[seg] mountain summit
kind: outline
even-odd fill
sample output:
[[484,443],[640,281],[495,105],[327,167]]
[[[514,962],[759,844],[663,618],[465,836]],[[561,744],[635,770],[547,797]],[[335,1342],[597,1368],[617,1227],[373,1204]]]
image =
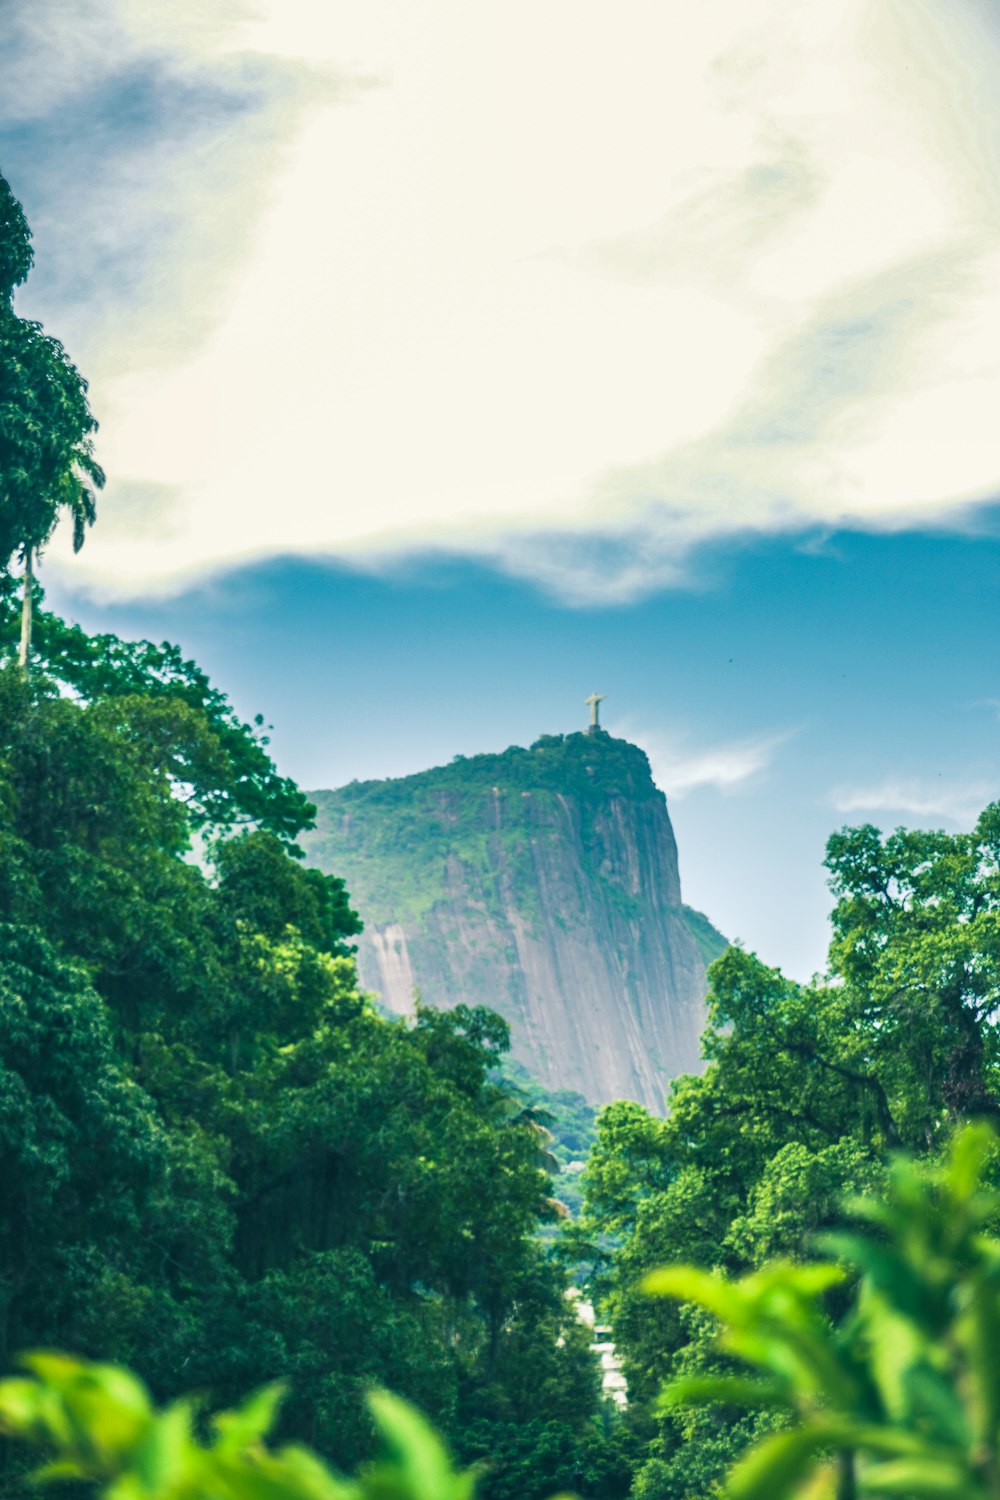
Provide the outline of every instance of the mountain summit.
[[432,1005],[485,1004],[504,1015],[511,1027],[513,1055],[550,1088],[572,1088],[596,1103],[629,1097],[662,1112],[666,1080],[699,1066],[699,1037],[704,1022],[705,967],[726,945],[707,919],[682,905],[675,840],[663,793],[654,785],[646,756],[638,747],[598,731],[540,738],[529,748],[454,759],[450,765],[407,777],[309,793],[318,808],[317,829],[303,840],[310,863],[343,876],[366,925],[357,952],[362,983],[396,1013],[410,1012],[417,995]]

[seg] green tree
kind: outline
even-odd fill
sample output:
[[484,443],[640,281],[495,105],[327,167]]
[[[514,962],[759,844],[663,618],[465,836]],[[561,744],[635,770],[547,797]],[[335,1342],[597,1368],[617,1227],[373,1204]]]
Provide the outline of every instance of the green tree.
[[23,566],[23,601],[19,659],[25,671],[30,659],[35,561],[65,512],[72,518],[74,550],[79,550],[96,515],[95,492],[104,485],[104,474],[94,455],[93,439],[97,426],[87,401],[87,386],[60,343],[43,332],[39,324],[19,317],[12,306],[12,290],[25,279],[31,264],[30,240],[23,213],[6,182],[0,177],[0,565],[7,569],[15,556]]
[[971,833],[956,833],[898,830],[886,838],[869,825],[839,833],[829,841],[827,863],[837,903],[833,913],[832,972],[851,994],[857,1029],[864,1035],[868,1059],[891,1099],[901,1141],[917,1149],[931,1149],[955,1120],[978,1115],[996,1117],[1000,1108],[997,1017],[1000,1012],[1000,803],[985,809]]
[[655,1119],[635,1104],[616,1104],[603,1111],[585,1179],[587,1212],[581,1231],[606,1252],[597,1291],[613,1324],[630,1390],[629,1423],[648,1447],[637,1490],[654,1500],[702,1500],[739,1447],[771,1417],[658,1410],[657,1391],[676,1373],[716,1370],[719,1361],[706,1320],[693,1309],[662,1303],[650,1310],[639,1287],[650,1266],[677,1258],[731,1275],[745,1274],[776,1256],[803,1258],[816,1234],[836,1224],[843,1194],[865,1192],[882,1181],[893,1149],[933,1154],[962,1120],[997,1115],[1000,984],[1000,808],[993,806],[967,835],[900,831],[884,837],[871,827],[841,831],[830,840],[827,858],[835,900],[829,976],[822,983],[799,985],[734,948],[711,966],[705,1073],[674,1082],[666,1120]]
[[26,280],[33,262],[30,231],[21,205],[12,192],[7,182],[0,175],[0,300],[9,305],[14,289]]
[[0,923],[0,1360],[27,1342],[65,1338],[86,1346],[95,1332],[96,1304],[113,1285],[120,1287],[122,1261],[136,1262],[131,1243],[142,1234],[168,1170],[167,1138],[155,1119],[152,1102],[128,1076],[116,1052],[110,1017],[82,971],[68,962],[33,928]]
[[[39,671],[51,686],[85,704],[106,703],[109,718],[122,711],[123,699],[133,715],[132,736],[144,735],[183,804],[191,831],[212,835],[242,827],[267,830],[290,848],[301,831],[312,826],[315,809],[292,780],[279,774],[268,752],[268,737],[260,714],[251,725],[240,720],[223,692],[174,644],[124,640],[110,633],[91,636],[52,613],[36,607],[32,650]],[[10,586],[5,593],[0,575],[0,663],[17,661],[18,613]]]

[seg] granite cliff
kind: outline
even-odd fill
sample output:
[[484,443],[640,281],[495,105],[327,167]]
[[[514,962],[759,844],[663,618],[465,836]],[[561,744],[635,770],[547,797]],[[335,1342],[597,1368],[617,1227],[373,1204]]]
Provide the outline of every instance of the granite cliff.
[[511,1025],[512,1053],[549,1088],[574,1088],[596,1104],[624,1096],[662,1112],[666,1079],[698,1067],[707,964],[726,944],[706,918],[682,905],[676,845],[664,797],[640,748],[601,733],[543,737],[530,748],[465,758],[415,776],[309,793],[318,806],[317,830],[304,840],[308,861],[343,876],[366,926],[357,951],[362,983],[395,1012],[412,1011],[416,993],[432,1005],[485,1004],[503,1014]]

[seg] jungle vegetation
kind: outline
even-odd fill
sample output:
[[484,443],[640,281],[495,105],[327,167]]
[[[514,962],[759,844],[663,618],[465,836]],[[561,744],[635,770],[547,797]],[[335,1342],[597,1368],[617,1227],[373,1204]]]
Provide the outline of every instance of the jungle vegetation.
[[624,1362],[631,1398],[628,1419],[639,1456],[635,1492],[654,1500],[698,1500],[715,1492],[725,1470],[750,1440],[769,1431],[778,1417],[765,1400],[748,1413],[734,1409],[662,1407],[659,1393],[667,1380],[720,1373],[715,1320],[696,1300],[649,1305],[643,1278],[654,1267],[678,1260],[722,1276],[744,1277],[778,1260],[801,1262],[842,1221],[844,1197],[885,1192],[891,1160],[901,1151],[933,1165],[957,1128],[970,1119],[996,1123],[1000,1107],[997,1018],[1000,1013],[1000,805],[992,805],[969,834],[899,830],[885,838],[871,825],[842,831],[829,840],[826,862],[835,899],[828,973],[821,983],[797,985],[740,948],[732,948],[710,968],[709,1023],[703,1042],[706,1071],[674,1081],[663,1120],[626,1101],[611,1105],[599,1115],[597,1140],[584,1175],[585,1215],[569,1232],[579,1256],[591,1255],[592,1273]]

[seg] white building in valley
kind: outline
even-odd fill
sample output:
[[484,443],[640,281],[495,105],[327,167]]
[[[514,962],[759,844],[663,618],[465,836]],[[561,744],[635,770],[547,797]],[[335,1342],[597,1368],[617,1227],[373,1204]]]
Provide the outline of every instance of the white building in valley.
[[612,1338],[612,1330],[608,1325],[597,1324],[594,1306],[582,1297],[577,1288],[569,1288],[566,1295],[575,1302],[578,1319],[592,1330],[592,1348],[600,1363],[603,1393],[623,1409],[627,1404],[627,1385]]

